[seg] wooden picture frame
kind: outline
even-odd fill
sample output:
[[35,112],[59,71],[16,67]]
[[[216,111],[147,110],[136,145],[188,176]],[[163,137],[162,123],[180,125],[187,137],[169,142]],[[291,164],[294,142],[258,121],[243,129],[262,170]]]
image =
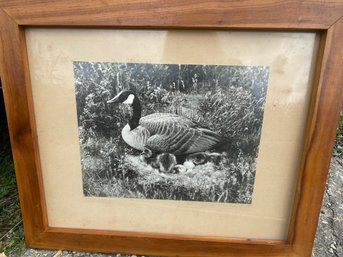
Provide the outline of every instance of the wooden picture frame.
[[[153,0],[147,1],[103,1],[97,0],[84,2],[76,1],[52,1],[18,0],[0,2],[1,37],[1,75],[20,199],[26,239],[28,247],[66,249],[90,251],[130,253],[149,255],[176,256],[299,256],[303,257],[310,256],[319,215],[335,134],[339,111],[341,107],[343,94],[343,3],[339,1],[259,1],[177,1],[169,2]],[[288,239],[284,241],[268,240],[258,240],[147,233],[49,227],[45,202],[34,112],[25,38],[25,27],[45,27],[129,28],[144,29],[186,29],[231,30],[316,31],[321,36],[306,132],[288,235]]]

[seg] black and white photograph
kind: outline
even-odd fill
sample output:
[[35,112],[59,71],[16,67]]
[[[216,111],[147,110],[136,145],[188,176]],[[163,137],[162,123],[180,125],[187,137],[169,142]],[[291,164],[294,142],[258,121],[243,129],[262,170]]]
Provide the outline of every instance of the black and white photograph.
[[264,66],[232,66],[228,65],[125,63],[73,61],[81,162],[84,195],[88,197],[109,197],[235,203],[248,204],[252,203],[256,169],[268,82],[269,68]]

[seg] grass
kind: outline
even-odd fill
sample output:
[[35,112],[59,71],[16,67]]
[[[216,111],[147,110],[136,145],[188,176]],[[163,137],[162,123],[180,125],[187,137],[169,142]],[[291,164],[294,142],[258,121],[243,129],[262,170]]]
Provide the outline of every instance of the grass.
[[[254,176],[250,173],[255,169],[250,165],[254,165],[253,160],[239,159],[228,167],[223,162],[219,165],[209,162],[197,166],[191,170],[187,171],[181,171],[177,174],[169,174],[161,173],[157,170],[144,162],[137,156],[128,154],[122,161],[123,165],[119,170],[122,172],[116,172],[108,175],[104,174],[104,170],[110,170],[110,162],[107,167],[104,159],[87,156],[83,159],[84,171],[84,191],[87,196],[144,198],[149,199],[162,199],[217,202],[232,202],[251,203],[252,183]],[[243,178],[238,177],[242,172]]]
[[254,158],[245,156],[236,158],[224,157],[219,163],[207,162],[201,165],[197,165],[191,170],[181,172],[177,174],[169,174],[161,173],[156,169],[141,160],[138,152],[131,149],[119,138],[113,138],[109,140],[105,138],[95,138],[87,137],[83,144],[81,144],[84,193],[87,196],[112,197],[121,197],[155,199],[185,200],[192,201],[227,202],[251,203],[252,186],[254,178],[255,164]]
[[2,122],[6,119],[1,119],[0,138],[1,136],[0,155],[0,253],[3,252],[7,255],[11,256],[19,256],[25,246],[23,229],[16,183],[14,172],[14,168],[6,124]]
[[335,144],[333,151],[333,156],[336,157],[341,157],[343,154],[343,109],[340,114],[340,117],[337,129],[336,139]]

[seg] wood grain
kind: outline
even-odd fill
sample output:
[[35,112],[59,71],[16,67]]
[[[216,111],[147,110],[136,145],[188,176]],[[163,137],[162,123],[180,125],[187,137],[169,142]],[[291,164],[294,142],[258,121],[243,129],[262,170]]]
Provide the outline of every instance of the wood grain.
[[1,77],[3,85],[3,91],[8,123],[11,144],[18,187],[23,221],[25,230],[25,235],[28,242],[35,241],[35,238],[46,229],[47,222],[42,182],[40,176],[40,165],[38,147],[36,136],[33,105],[28,72],[28,67],[26,55],[26,50],[24,34],[24,30],[15,23],[13,19],[0,10],[1,48]]
[[115,1],[103,0],[72,1],[64,0],[57,1],[17,0],[12,1],[2,0],[1,5],[8,14],[20,25],[84,26],[150,27],[161,28],[210,28],[214,26],[218,28],[263,28],[302,29],[327,29],[343,15],[343,2],[339,0],[314,1],[299,1],[295,0],[281,1],[274,0],[262,1],[249,0],[245,1],[238,0],[228,1],[190,0],[186,1],[180,0],[169,1],[151,0],[119,0]]
[[[240,256],[244,257],[277,256],[288,256],[292,250],[290,246],[281,241],[265,240],[254,241],[242,239],[233,239],[187,236],[169,235],[145,233],[135,233],[94,230],[77,229],[49,228],[44,239],[45,242],[50,242],[50,246],[56,245],[56,248],[60,248],[60,246],[68,240],[75,240],[76,237],[79,237],[78,244],[75,250],[80,249],[92,251],[96,250],[102,252],[109,252],[132,253],[145,255],[162,256],[187,256],[191,257],[202,256],[222,256],[235,257]],[[63,235],[61,242],[56,242],[56,234]],[[94,244],[94,235],[100,243]],[[70,248],[69,244],[66,248]]]
[[[310,255],[324,189],[338,116],[343,97],[343,1],[298,1],[294,0],[284,1],[267,0],[263,1],[194,1],[168,1],[146,0],[114,1],[98,0],[76,1],[18,0],[10,1],[0,0],[1,46],[1,73],[7,114],[27,243],[32,247],[130,253],[150,255],[181,256],[275,256],[306,257]],[[185,29],[189,28],[224,29],[243,29],[315,30],[322,33],[321,50],[319,55],[315,83],[313,91],[303,152],[290,226],[288,242],[265,240],[254,241],[241,239],[198,237],[190,235],[174,235],[60,228],[49,228],[47,220],[35,123],[25,44],[24,26],[81,26],[96,28],[100,26],[119,28],[146,28]]]
[[329,29],[323,37],[321,47],[321,52],[316,71],[316,85],[313,91],[306,136],[302,159],[302,165],[298,181],[295,201],[290,228],[289,240],[293,244],[296,251],[303,254],[299,256],[310,256],[317,225],[322,200],[325,188],[325,183],[329,166],[340,111],[342,106],[343,98],[343,17],[336,24]]

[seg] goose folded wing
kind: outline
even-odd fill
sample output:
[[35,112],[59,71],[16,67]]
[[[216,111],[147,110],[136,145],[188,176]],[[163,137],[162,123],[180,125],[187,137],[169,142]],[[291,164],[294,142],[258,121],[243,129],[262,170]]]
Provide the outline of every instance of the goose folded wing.
[[159,152],[167,152],[179,155],[187,154],[204,151],[208,150],[220,144],[222,139],[219,134],[209,130],[208,129],[188,127],[173,123],[165,126],[161,133],[153,134],[147,141],[147,146],[154,151]]
[[140,120],[140,125],[146,128],[150,131],[151,134],[160,134],[174,124],[177,124],[178,126],[185,127],[195,127],[196,125],[194,122],[187,118],[175,114],[169,113],[155,113],[142,117]]

